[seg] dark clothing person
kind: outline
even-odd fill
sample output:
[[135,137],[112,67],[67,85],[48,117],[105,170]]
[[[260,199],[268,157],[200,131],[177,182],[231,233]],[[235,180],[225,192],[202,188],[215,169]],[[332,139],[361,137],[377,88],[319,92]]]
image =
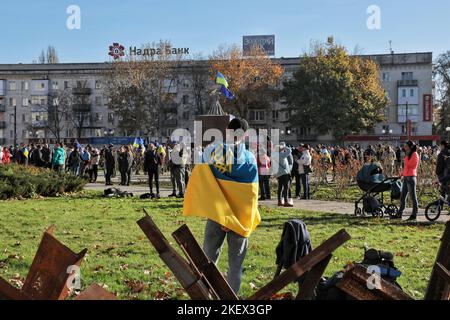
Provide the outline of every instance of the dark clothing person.
[[159,197],[159,175],[160,167],[162,163],[161,159],[156,149],[154,150],[149,150],[145,153],[144,160],[144,171],[148,172],[150,194],[153,196],[154,195],[153,190],[153,178],[155,181],[156,193],[156,197]]
[[35,148],[37,149],[34,149],[31,155],[32,163],[37,167],[45,167],[45,163],[43,159],[42,158],[42,152],[40,148]]
[[270,188],[270,176],[268,175],[259,175],[259,184],[261,196],[261,200],[269,200],[271,199]]
[[49,148],[43,147],[41,151],[42,159],[43,162],[45,167],[49,167],[50,165],[52,156],[51,151]]
[[284,200],[284,204],[288,202],[288,197],[289,195],[288,190],[290,186],[290,176],[289,174],[285,174],[283,175],[278,177],[278,190],[277,194],[278,198],[278,201],[281,202],[281,200]]
[[70,154],[68,160],[68,165],[71,173],[75,175],[78,175],[79,173],[80,165],[82,161],[81,155],[78,149],[74,149]]
[[105,184],[108,185],[112,185],[112,183],[111,179],[114,173],[115,165],[115,160],[112,147],[111,147],[104,150],[104,160],[105,180]]
[[121,185],[128,186],[129,186],[131,179],[131,174],[133,162],[133,157],[131,153],[129,152],[124,152],[119,154],[118,165],[119,165],[119,169],[121,176]]

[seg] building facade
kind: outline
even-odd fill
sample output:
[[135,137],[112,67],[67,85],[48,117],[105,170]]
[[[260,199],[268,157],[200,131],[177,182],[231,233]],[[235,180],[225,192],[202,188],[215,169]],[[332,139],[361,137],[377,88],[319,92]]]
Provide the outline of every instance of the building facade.
[[[82,140],[87,142],[95,138],[99,138],[123,135],[118,127],[119,120],[109,106],[104,84],[104,73],[111,65],[107,63],[82,63],[75,64],[0,64],[0,145],[9,145],[22,142],[54,142],[55,137],[48,129],[49,111],[42,106],[47,106],[54,93],[63,90],[69,90],[76,96],[85,98],[78,108],[87,115],[81,134]],[[373,133],[362,133],[349,138],[349,141],[372,141],[387,140],[407,134],[407,119],[411,124],[411,132],[413,136],[429,137],[432,133],[433,109],[432,53],[405,53],[401,54],[372,55],[363,57],[375,60],[380,66],[380,77],[390,101],[386,109],[386,122],[378,124]],[[193,121],[198,114],[193,109],[193,90],[188,69],[181,68],[175,85],[170,88],[174,103],[161,111],[164,116],[158,136],[150,138],[165,140],[175,128],[185,128],[193,132]],[[330,135],[318,136],[309,128],[289,127],[289,115],[280,99],[274,99],[269,109],[251,109],[247,118],[253,128],[280,128],[281,139],[294,144],[299,141],[314,143],[319,142],[330,143],[334,140]],[[283,80],[292,77],[299,63],[299,58],[278,58],[273,60],[284,68]],[[61,140],[70,141],[78,137],[76,125],[67,116],[62,122]]]

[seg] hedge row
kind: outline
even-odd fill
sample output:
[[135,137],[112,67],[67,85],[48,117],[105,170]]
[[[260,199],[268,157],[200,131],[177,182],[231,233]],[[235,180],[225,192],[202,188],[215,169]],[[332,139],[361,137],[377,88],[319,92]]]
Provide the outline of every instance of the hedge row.
[[49,169],[43,169],[30,166],[28,167],[18,165],[4,166],[0,166],[0,199],[5,200],[11,198],[32,198],[38,196],[50,197],[59,195],[65,193],[69,193],[81,191],[87,182],[86,180],[76,177],[68,173],[57,173]]

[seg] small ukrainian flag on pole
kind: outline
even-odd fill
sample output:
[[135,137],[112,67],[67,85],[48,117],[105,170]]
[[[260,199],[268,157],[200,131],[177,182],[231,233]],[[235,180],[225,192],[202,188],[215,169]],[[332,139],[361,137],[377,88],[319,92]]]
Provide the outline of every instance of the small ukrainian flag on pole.
[[228,87],[228,83],[224,76],[219,72],[217,72],[216,83],[217,84],[219,84],[225,86],[227,89]]

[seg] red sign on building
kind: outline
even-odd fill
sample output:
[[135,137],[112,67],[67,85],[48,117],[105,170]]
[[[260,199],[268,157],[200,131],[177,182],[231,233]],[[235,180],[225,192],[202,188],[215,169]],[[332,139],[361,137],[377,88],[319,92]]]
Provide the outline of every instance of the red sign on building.
[[432,95],[430,94],[424,94],[423,97],[423,121],[433,121],[433,110],[432,101],[433,103]]

